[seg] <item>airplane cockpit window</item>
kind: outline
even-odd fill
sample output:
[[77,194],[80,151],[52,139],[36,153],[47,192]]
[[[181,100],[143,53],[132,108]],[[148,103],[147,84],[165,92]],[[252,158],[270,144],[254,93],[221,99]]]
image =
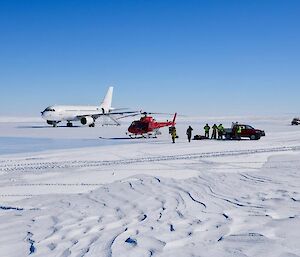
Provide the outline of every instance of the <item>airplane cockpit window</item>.
[[55,110],[49,107],[47,107],[44,111],[44,112],[49,111],[55,111]]

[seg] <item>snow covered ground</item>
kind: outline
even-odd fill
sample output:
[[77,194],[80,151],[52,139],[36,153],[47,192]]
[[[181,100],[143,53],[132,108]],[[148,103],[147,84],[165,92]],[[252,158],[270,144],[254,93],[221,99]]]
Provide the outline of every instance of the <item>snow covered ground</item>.
[[[157,139],[127,140],[125,134],[128,122],[119,127],[60,127],[56,128],[48,127],[43,121],[26,119],[21,121],[0,119],[0,254],[5,257],[26,256],[137,256],[272,256],[285,257],[300,256],[300,127],[289,125],[291,116],[275,117],[220,117],[210,118],[200,117],[189,120],[179,120],[177,126],[179,138],[176,144],[172,144],[166,128],[162,130],[163,134]],[[243,140],[239,141],[221,141],[207,140],[187,142],[185,132],[188,125],[192,125],[194,134],[202,134],[205,123],[222,122],[227,128],[233,121],[245,122],[266,131],[266,136],[258,141]]]

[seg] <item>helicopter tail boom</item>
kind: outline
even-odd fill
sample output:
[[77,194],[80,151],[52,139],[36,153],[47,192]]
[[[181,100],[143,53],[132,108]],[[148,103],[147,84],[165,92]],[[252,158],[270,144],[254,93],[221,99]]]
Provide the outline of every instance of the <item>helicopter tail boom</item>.
[[176,123],[175,122],[177,114],[176,112],[174,115],[174,117],[172,122],[172,126],[175,126]]

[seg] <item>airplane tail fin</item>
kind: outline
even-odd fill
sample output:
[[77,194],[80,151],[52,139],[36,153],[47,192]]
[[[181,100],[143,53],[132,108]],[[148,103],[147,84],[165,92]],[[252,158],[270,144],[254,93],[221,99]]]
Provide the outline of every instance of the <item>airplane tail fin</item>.
[[176,123],[175,122],[177,114],[176,112],[174,115],[174,117],[172,122],[172,126],[175,126]]
[[113,87],[109,87],[107,92],[101,104],[102,109],[106,111],[104,112],[108,112],[111,108],[112,101],[113,91]]

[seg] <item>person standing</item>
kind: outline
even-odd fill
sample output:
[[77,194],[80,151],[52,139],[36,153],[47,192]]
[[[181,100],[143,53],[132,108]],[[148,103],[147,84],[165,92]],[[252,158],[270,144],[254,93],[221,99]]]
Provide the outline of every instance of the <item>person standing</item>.
[[174,127],[172,127],[171,134],[172,139],[172,143],[175,143],[176,136],[177,136],[176,132],[176,128]]
[[211,139],[216,139],[217,137],[217,131],[218,127],[215,123],[212,128],[213,130],[212,129],[212,134]]
[[221,139],[222,140],[223,139],[224,129],[224,128],[222,124],[219,124],[218,129],[217,127],[218,133],[218,139],[220,140]]
[[231,128],[233,128],[238,125],[238,122],[232,122],[232,124]]
[[204,127],[205,135],[206,138],[209,138],[209,135],[210,127],[207,123]]
[[236,127],[236,139],[240,140],[241,138],[242,127],[238,125]]
[[189,126],[186,132],[187,138],[188,138],[188,142],[192,141],[191,140],[193,128],[190,126]]

